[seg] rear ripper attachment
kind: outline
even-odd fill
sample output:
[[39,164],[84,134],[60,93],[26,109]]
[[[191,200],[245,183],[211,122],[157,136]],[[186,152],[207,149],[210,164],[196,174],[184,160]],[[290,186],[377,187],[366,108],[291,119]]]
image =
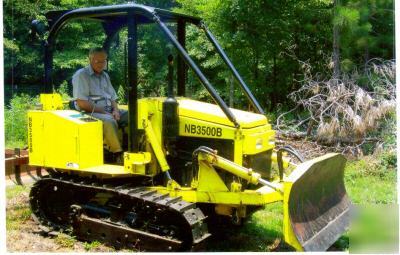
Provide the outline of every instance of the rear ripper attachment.
[[28,151],[24,149],[16,148],[14,149],[5,149],[5,173],[12,182],[18,185],[24,185],[24,181],[27,182],[35,181],[41,178],[43,173],[41,167],[31,166],[28,165],[29,162]]
[[127,185],[117,186],[109,184],[93,182],[92,180],[61,175],[57,177],[46,177],[35,183],[30,192],[30,203],[35,218],[44,226],[57,231],[70,231],[81,240],[93,241],[97,240],[118,248],[132,248],[142,251],[180,251],[193,249],[210,235],[207,230],[207,226],[203,222],[205,218],[200,209],[196,208],[195,204],[183,201],[178,197],[173,198],[165,194],[161,194],[143,187],[131,187]]

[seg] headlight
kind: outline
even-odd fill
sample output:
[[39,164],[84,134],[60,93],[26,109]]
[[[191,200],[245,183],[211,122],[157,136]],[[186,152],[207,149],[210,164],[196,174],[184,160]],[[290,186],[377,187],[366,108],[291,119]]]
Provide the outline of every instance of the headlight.
[[262,138],[258,138],[256,141],[256,149],[262,149],[263,147],[263,139]]
[[274,145],[275,143],[275,138],[273,137],[271,138],[270,138],[268,142],[270,142],[268,143]]

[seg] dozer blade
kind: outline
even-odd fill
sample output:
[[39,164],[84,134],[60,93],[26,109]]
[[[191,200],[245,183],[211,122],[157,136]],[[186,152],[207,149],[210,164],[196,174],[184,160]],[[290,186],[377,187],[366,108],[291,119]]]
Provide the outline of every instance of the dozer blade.
[[298,250],[309,251],[325,251],[346,231],[350,223],[350,211],[351,203],[347,195],[344,184],[344,171],[346,160],[342,155],[331,153],[303,163],[298,166],[285,181],[284,186],[284,229],[285,241]]

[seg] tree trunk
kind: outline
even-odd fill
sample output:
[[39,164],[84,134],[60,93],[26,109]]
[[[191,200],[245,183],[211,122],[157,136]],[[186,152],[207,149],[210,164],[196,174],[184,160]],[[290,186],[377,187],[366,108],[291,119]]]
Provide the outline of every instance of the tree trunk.
[[229,105],[232,109],[234,106],[234,79],[233,75],[231,75],[229,81],[230,85],[229,96]]
[[365,48],[364,57],[364,64],[365,68],[367,66],[366,64],[369,60],[370,56],[369,55],[369,47],[368,44]]
[[254,49],[255,60],[254,61],[254,71],[253,69],[254,77],[255,82],[258,79],[259,75],[258,67],[259,61],[259,55],[257,49]]
[[[339,26],[334,23],[333,26],[333,79],[339,80],[340,76],[340,39]],[[338,15],[337,12],[337,7],[341,5],[340,0],[334,0],[334,18]]]
[[274,87],[272,94],[273,95],[271,99],[271,110],[274,109],[277,103],[277,93],[275,88],[277,88],[277,69],[276,56],[274,53],[273,62],[273,89]]

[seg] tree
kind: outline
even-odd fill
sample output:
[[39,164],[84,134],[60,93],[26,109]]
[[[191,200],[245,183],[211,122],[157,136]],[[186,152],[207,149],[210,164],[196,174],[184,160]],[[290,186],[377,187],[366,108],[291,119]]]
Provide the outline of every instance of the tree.
[[[329,4],[319,1],[233,1],[201,1],[177,0],[180,5],[179,11],[202,17],[212,30],[255,95],[261,102],[262,106],[272,109],[280,102],[285,102],[287,94],[296,85],[294,81],[301,72],[297,60],[299,58],[309,58],[315,61],[319,60],[327,44],[331,44],[328,26],[330,15],[327,15]],[[207,57],[214,58],[210,48],[208,56],[202,52],[196,51],[192,52],[197,60],[202,60],[202,66],[211,76],[211,81],[228,73],[219,66],[218,61],[213,61],[216,65],[208,65]],[[230,85],[215,82],[222,91],[226,91]],[[247,101],[242,98],[238,105],[243,105]]]
[[365,65],[371,58],[394,59],[394,36],[393,38],[394,21],[393,0],[348,0],[342,2],[342,4],[337,6],[337,12],[334,21],[334,25],[338,26],[341,30],[340,41],[340,49],[342,57],[341,62],[343,70],[348,72],[356,67]]
[[[179,0],[173,1],[143,0],[137,2],[202,17],[213,32],[244,79],[263,107],[273,111],[279,103],[290,108],[287,95],[300,86],[299,82],[304,75],[298,60],[306,61],[312,65],[314,73],[322,76],[331,74],[331,70],[327,70],[322,59],[326,56],[331,56],[334,46],[336,54],[340,51],[340,64],[342,72],[348,72],[357,66],[363,65],[367,60],[375,57],[390,59],[394,57],[393,20],[393,0],[340,0],[340,4],[334,8],[331,0],[322,0],[243,1],[235,0]],[[43,82],[43,50],[39,43],[31,42],[29,33],[32,19],[44,19],[45,12],[49,10],[61,10],[92,6],[127,3],[123,0],[36,0],[4,0],[4,63],[5,83],[22,85],[39,84]],[[54,82],[56,86],[65,80],[69,80],[75,70],[87,64],[87,52],[90,47],[99,46],[104,38],[101,27],[94,23],[78,21],[65,27],[57,43],[54,58]],[[156,27],[140,29],[139,55],[148,57],[139,59],[140,90],[144,93],[163,94],[162,85],[166,75],[165,59],[171,50],[166,47],[167,42]],[[187,26],[187,50],[223,97],[228,102],[231,74],[204,35],[195,26]],[[124,71],[124,47],[126,36],[123,31],[113,45],[109,67],[110,73],[116,87],[124,84],[126,75]],[[187,83],[190,91],[198,98],[209,100],[194,74],[189,71]],[[247,101],[242,95],[241,91],[235,86],[234,97],[236,106],[247,107]],[[333,26],[341,33],[333,36]],[[175,31],[173,24],[170,28]]]

